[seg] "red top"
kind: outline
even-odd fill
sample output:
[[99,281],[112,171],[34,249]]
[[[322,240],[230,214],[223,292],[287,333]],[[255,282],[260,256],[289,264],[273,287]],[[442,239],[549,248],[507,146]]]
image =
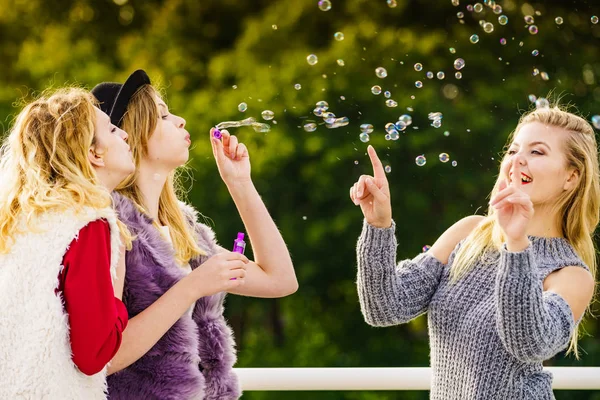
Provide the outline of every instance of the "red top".
[[123,332],[128,322],[127,310],[122,302],[114,296],[110,270],[110,229],[106,220],[97,220],[90,223],[79,231],[78,237],[72,241],[63,259],[64,268],[59,275],[59,286],[57,292],[62,292],[64,307],[69,319],[72,359],[81,372],[87,375],[92,375],[101,371],[108,362],[113,358],[120,346]]

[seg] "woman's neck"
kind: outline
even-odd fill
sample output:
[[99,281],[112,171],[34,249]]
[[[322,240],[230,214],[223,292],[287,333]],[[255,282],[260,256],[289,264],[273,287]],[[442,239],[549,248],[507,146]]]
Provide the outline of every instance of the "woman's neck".
[[531,236],[546,237],[564,237],[560,222],[560,221],[555,211],[547,207],[537,205],[535,208],[535,212],[533,217],[529,224],[527,231],[527,235]]
[[138,171],[138,175],[136,184],[141,192],[144,200],[144,206],[151,217],[156,221],[158,221],[159,202],[162,191],[167,179],[169,172],[163,171],[150,165],[141,161]]

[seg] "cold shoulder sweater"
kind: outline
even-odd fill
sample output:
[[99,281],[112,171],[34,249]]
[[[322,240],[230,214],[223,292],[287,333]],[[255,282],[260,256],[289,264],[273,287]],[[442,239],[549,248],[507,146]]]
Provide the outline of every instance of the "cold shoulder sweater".
[[407,322],[427,311],[430,342],[430,359],[432,370],[431,399],[457,400],[484,399],[520,400],[525,399],[554,399],[551,387],[552,375],[543,370],[542,361],[550,358],[567,347],[576,325],[570,306],[559,294],[543,290],[543,280],[552,272],[567,266],[578,266],[588,269],[570,244],[563,238],[530,237],[530,246],[522,252],[508,252],[505,248],[486,257],[457,282],[450,282],[449,272],[456,253],[462,243],[457,244],[446,265],[425,252],[410,260],[405,260],[396,264],[396,250],[395,223],[389,228],[376,228],[365,222],[357,247],[358,269],[357,285],[361,309],[367,323],[376,326],[389,326]]

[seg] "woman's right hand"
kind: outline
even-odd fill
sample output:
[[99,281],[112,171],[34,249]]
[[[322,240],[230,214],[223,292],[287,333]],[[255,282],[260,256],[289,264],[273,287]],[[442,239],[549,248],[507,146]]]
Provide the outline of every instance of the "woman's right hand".
[[196,298],[208,296],[221,292],[228,291],[238,287],[245,283],[246,271],[246,267],[249,262],[248,258],[242,254],[226,251],[214,255],[190,273],[187,277],[191,284],[191,288]]
[[361,209],[366,220],[371,225],[381,228],[387,228],[391,226],[392,215],[390,194],[388,181],[382,164],[376,153],[375,149],[369,145],[367,150],[373,167],[374,176],[362,175],[356,183],[350,188],[350,196],[355,205],[360,205]]

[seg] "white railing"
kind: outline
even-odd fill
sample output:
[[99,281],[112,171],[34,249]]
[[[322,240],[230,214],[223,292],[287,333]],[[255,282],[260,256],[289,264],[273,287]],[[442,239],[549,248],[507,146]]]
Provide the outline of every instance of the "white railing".
[[[405,390],[430,390],[431,368],[235,368],[244,391],[330,391]],[[545,369],[553,373],[553,390],[600,390],[600,367],[550,367]]]

